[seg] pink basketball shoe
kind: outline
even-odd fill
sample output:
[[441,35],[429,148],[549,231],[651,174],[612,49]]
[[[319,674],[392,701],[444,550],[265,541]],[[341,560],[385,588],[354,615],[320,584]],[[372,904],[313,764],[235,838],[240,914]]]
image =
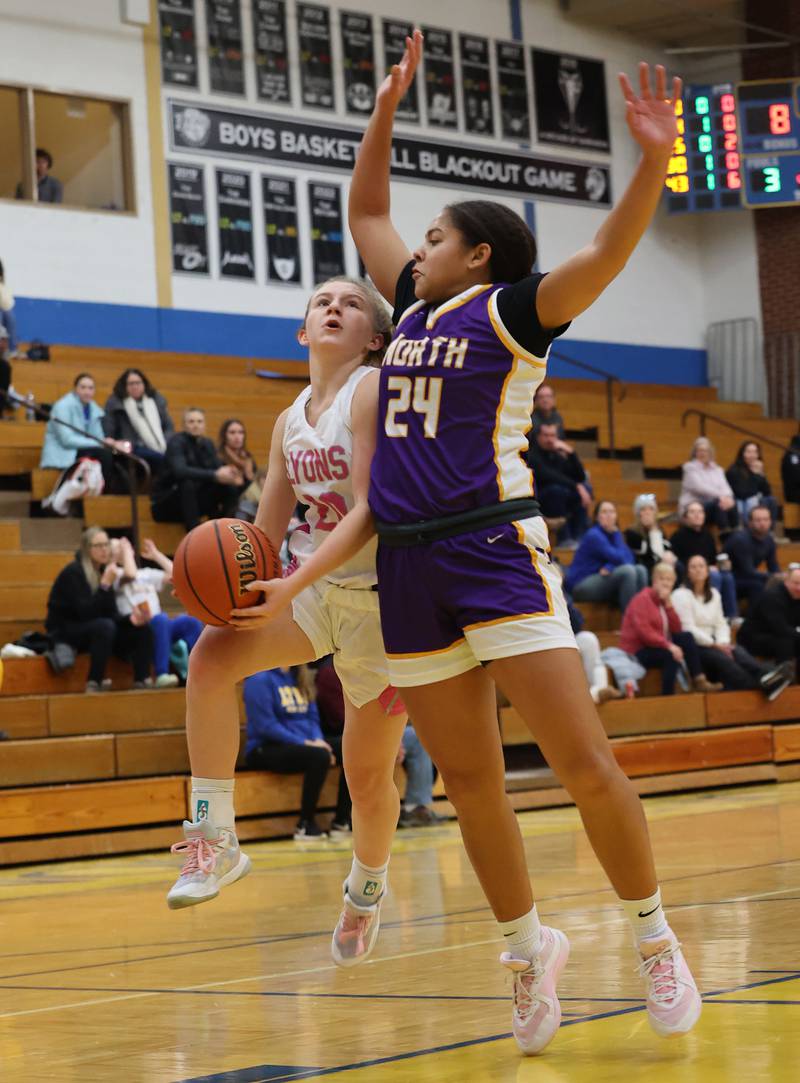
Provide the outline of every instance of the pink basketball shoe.
[[642,960],[638,970],[646,982],[648,1020],[653,1030],[662,1037],[674,1037],[687,1033],[695,1024],[700,1016],[702,1004],[698,989],[681,951],[681,944],[670,929],[660,937],[640,941],[638,947]]
[[537,1054],[543,1051],[557,1033],[561,1019],[561,1008],[556,992],[556,985],[569,956],[569,942],[565,934],[557,929],[541,926],[540,951],[534,961],[518,958],[507,951],[500,955],[500,962],[513,972],[513,1003],[512,1029],[519,1048],[527,1055]]
[[345,880],[344,889],[344,905],[333,934],[331,947],[333,960],[339,967],[350,967],[360,964],[368,958],[376,943],[380,927],[380,909],[387,892],[386,888],[375,902],[367,906],[359,906],[350,898]]

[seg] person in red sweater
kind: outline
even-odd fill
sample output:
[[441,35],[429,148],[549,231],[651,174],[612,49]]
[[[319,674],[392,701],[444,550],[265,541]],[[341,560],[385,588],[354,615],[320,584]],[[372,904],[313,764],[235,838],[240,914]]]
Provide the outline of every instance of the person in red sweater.
[[633,597],[625,611],[622,624],[620,642],[621,649],[637,657],[644,667],[662,669],[662,695],[672,695],[679,666],[685,666],[691,678],[694,690],[701,692],[721,691],[722,685],[709,682],[703,672],[696,643],[691,633],[682,631],[681,621],[671,603],[671,595],[676,579],[675,570],[669,565],[663,562],[655,565],[652,575],[652,586],[644,588]]

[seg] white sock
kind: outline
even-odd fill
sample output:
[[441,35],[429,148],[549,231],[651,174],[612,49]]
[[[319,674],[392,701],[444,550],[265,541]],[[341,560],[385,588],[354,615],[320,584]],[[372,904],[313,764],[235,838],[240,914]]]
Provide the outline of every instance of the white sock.
[[655,893],[647,898],[639,900],[628,900],[620,899],[621,904],[630,923],[637,943],[642,940],[657,937],[666,933],[668,929],[667,921],[662,907],[660,889],[657,888]]
[[235,818],[233,801],[234,779],[217,779],[197,777],[192,776],[190,814],[193,822],[205,820],[217,827],[235,831]]
[[354,854],[351,869],[347,879],[347,891],[351,900],[358,906],[369,906],[377,901],[384,892],[387,878],[388,860],[381,868],[373,868],[362,864]]
[[532,960],[539,954],[541,926],[535,903],[529,912],[516,920],[497,923],[505,939],[507,947],[514,957]]

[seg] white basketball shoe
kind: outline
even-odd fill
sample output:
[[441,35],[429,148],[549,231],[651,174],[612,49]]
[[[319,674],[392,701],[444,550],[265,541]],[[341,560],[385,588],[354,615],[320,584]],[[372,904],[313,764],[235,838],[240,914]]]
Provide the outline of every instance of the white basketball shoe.
[[179,877],[167,895],[168,908],[175,909],[189,907],[215,898],[222,888],[246,876],[251,870],[251,860],[241,851],[235,833],[229,830],[216,828],[204,819],[196,822],[184,821],[184,840],[171,846],[171,853],[185,855],[185,861]]

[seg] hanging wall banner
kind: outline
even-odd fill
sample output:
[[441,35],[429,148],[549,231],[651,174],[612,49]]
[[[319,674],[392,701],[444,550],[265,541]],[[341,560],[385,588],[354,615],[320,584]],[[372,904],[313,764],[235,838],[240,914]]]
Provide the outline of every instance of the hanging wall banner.
[[[413,33],[413,23],[384,19],[383,24],[384,56],[386,71],[390,70],[393,65],[399,63],[405,51],[405,39]],[[401,100],[395,114],[396,119],[408,122],[419,123],[420,117],[417,77],[415,76],[405,95]]]
[[302,104],[314,108],[331,110],[335,108],[331,53],[331,42],[329,10],[316,4],[298,3],[296,8],[300,63],[301,90]]
[[295,180],[288,178],[262,175],[262,197],[267,247],[267,276],[269,281],[293,284],[300,284],[302,279]]
[[255,275],[253,251],[252,212],[250,189],[250,175],[244,172],[216,170],[219,241],[219,270],[223,277],[253,279]]
[[604,61],[536,49],[532,49],[537,130],[537,137],[540,142],[576,147],[606,152],[610,150]]
[[345,273],[342,218],[341,189],[338,185],[329,185],[313,182],[309,182],[309,191],[313,267],[315,284]]
[[289,66],[286,27],[285,0],[253,0],[253,30],[257,95],[261,100],[278,103],[289,103],[291,99],[289,79]]
[[170,163],[168,167],[173,272],[208,275],[207,221],[204,186],[204,173],[202,167]]
[[163,83],[188,87],[198,87],[198,82],[194,0],[159,0],[158,10],[160,27],[162,79]]
[[466,130],[472,134],[494,135],[494,127],[488,39],[466,34],[459,34],[459,43],[461,66],[462,99]]
[[456,129],[458,125],[456,106],[452,35],[450,31],[432,28],[423,28],[425,47],[423,55],[428,123],[433,127]]
[[375,101],[375,63],[372,19],[370,15],[340,11],[340,23],[345,94],[345,106],[348,114],[358,116],[368,116],[372,111]]
[[210,85],[211,91],[240,95],[244,95],[243,56],[240,0],[206,0],[206,15]]
[[524,45],[512,42],[495,41],[501,121],[501,134],[503,138],[526,142],[530,140],[530,125],[528,87],[525,66]]
[[[497,150],[492,146],[473,146],[396,134],[392,142],[391,173],[395,179],[475,189],[524,197],[578,202],[606,206],[610,203],[610,174],[607,166]],[[331,170],[351,174],[363,131],[339,124],[307,123],[284,116],[209,108],[170,100],[170,143],[173,150],[244,159]]]

